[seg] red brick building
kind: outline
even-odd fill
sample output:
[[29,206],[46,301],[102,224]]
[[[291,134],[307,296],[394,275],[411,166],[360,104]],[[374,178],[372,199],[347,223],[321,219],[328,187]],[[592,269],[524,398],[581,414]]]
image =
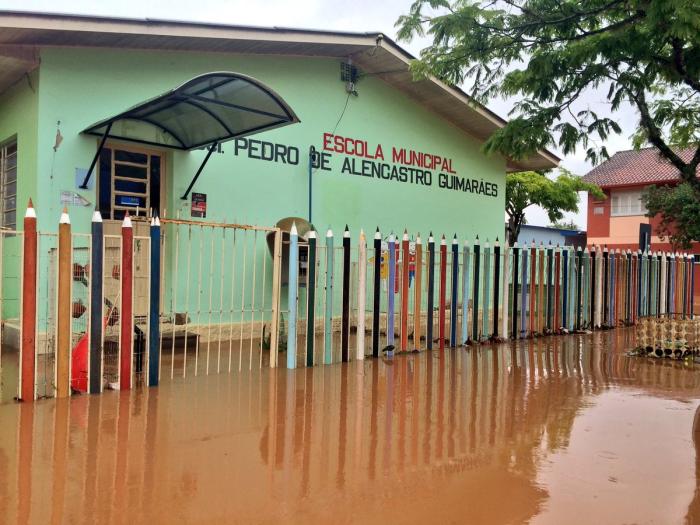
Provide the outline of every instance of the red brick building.
[[[585,175],[584,180],[600,185],[607,197],[605,200],[599,201],[589,194],[588,201],[587,225],[588,243],[623,249],[639,249],[645,238],[652,251],[661,250],[670,251],[672,247],[668,239],[661,240],[658,235],[659,217],[650,218],[646,216],[646,210],[640,199],[643,189],[651,185],[670,185],[677,184],[679,180],[678,170],[669,162],[660,156],[655,147],[645,149],[620,151]],[[690,160],[694,152],[693,148],[677,151],[684,160]],[[700,252],[700,244],[695,242],[691,251],[695,253]]]
[[[653,251],[672,251],[672,247],[667,238],[663,240],[659,238],[657,229],[660,221],[658,217],[649,218],[645,215],[647,211],[640,199],[643,189],[651,185],[673,185],[678,183],[680,179],[678,171],[670,162],[660,156],[656,148],[647,148],[639,150],[628,150],[618,152],[584,176],[584,180],[597,184],[602,188],[607,198],[601,201],[589,194],[588,199],[587,224],[588,245],[607,246],[614,249],[631,249],[636,250],[645,245]],[[697,309],[700,305],[700,280],[696,272],[694,300]],[[676,151],[684,160],[689,161],[694,153],[693,148]],[[690,252],[700,254],[700,243],[693,243]]]

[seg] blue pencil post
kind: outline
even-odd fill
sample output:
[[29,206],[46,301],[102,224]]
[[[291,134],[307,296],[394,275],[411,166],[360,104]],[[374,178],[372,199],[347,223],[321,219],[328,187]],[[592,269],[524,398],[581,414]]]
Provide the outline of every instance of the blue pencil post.
[[[396,264],[395,241],[393,232],[389,237],[388,245],[389,257],[388,288],[387,319],[387,347],[394,346],[395,298],[396,274]],[[388,353],[389,357],[393,355],[393,352],[391,349]]]
[[159,381],[160,347],[160,310],[159,306],[160,294],[160,248],[161,228],[159,219],[156,217],[151,219],[150,232],[150,294],[149,317],[149,349],[148,366],[149,369],[148,380],[148,386],[157,386]]
[[89,357],[89,393],[100,393],[102,386],[102,345],[103,323],[103,224],[99,210],[95,210],[92,220],[91,231],[92,235],[91,248],[91,264],[90,281],[91,295],[90,310],[91,314],[90,318]]
[[297,310],[298,288],[298,273],[299,257],[298,234],[295,223],[293,223],[290,232],[289,259],[288,282],[288,307],[289,313],[288,320],[287,343],[287,368],[292,369],[296,368],[296,349],[297,327]]

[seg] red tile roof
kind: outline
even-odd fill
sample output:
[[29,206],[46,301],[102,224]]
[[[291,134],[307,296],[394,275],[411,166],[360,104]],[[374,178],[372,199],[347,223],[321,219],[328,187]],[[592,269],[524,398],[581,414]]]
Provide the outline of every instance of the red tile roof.
[[[668,161],[659,155],[658,150],[654,147],[637,150],[626,150],[615,153],[611,158],[594,168],[583,177],[585,181],[594,183],[605,188],[614,186],[633,185],[644,185],[663,182],[676,181],[679,177],[679,171]],[[676,151],[684,161],[690,161],[694,153],[694,147]]]

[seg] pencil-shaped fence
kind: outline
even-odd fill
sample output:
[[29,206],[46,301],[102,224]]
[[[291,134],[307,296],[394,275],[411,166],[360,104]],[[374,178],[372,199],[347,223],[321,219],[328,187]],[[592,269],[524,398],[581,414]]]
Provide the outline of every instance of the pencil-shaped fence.
[[[269,366],[304,367],[419,351],[631,325],[650,318],[694,319],[695,257],[689,254],[530,244],[509,246],[496,239],[461,239],[456,235],[382,232],[378,227],[371,237],[348,226],[338,235],[330,228],[323,235],[290,225],[289,233],[273,228],[138,216],[106,221],[95,211],[89,233],[76,233],[66,210],[58,218],[57,233],[37,232],[36,211],[29,205],[22,232],[1,231],[0,292],[3,326],[0,350],[1,396],[30,400],[39,397],[65,397],[76,391],[99,393],[105,388],[124,389],[158,385],[162,380],[215,373],[251,373]],[[664,337],[644,330],[652,348]]]
[[[610,249],[596,246],[582,247],[545,245],[509,246],[477,239],[461,242],[455,235],[449,244],[443,236],[437,242],[431,234],[425,247],[418,233],[413,238],[406,232],[398,243],[394,233],[383,235],[378,229],[367,257],[358,258],[358,250],[367,250],[363,232],[359,244],[351,249],[350,279],[347,283],[347,247],[334,247],[330,229],[326,237],[326,256],[310,258],[312,280],[305,283],[305,299],[299,294],[297,304],[290,302],[285,310],[291,320],[298,316],[305,317],[302,331],[295,330],[295,348],[308,348],[320,344],[327,350],[323,358],[313,353],[286,357],[297,366],[344,361],[342,327],[349,322],[350,342],[356,349],[348,355],[361,358],[398,352],[451,347],[512,338],[516,339],[633,325],[641,318],[669,313],[690,319],[694,316],[693,299],[695,258],[691,255]],[[349,318],[343,306],[349,293]],[[290,257],[290,273],[297,263]],[[344,234],[345,246],[349,233],[347,229]]]

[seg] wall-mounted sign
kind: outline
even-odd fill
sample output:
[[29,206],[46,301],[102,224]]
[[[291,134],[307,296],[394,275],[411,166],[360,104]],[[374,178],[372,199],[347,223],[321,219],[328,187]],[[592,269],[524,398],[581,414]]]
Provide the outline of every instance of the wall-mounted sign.
[[206,194],[193,192],[191,194],[191,217],[200,218],[206,218],[207,198]]
[[90,206],[91,202],[78,193],[71,191],[62,191],[60,197],[61,205],[66,206]]
[[[453,159],[439,154],[379,143],[373,144],[366,140],[327,133],[322,133],[322,148],[314,157],[312,167],[328,172],[339,172],[344,175],[372,178],[427,187],[436,186],[442,189],[497,198],[499,190],[496,183],[459,174]],[[298,165],[301,157],[299,148],[291,145],[281,144],[246,138],[237,138],[233,143],[233,155],[271,162]]]

